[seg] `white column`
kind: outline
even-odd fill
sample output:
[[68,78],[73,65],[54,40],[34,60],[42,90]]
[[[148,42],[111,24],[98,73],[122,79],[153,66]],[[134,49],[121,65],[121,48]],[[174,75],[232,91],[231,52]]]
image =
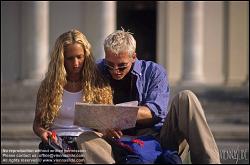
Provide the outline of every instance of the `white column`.
[[98,47],[96,47],[97,50],[95,55],[96,57],[96,59],[104,58],[104,51],[103,44],[106,37],[110,34],[116,30],[116,2],[114,1],[104,1],[100,2],[97,3],[100,3],[101,10],[99,14],[100,18],[100,27],[97,28],[101,30],[100,32],[97,43]]
[[21,25],[22,30],[21,33],[21,44],[22,48],[21,57],[22,61],[21,62],[21,79],[29,81],[30,80],[42,80],[47,69],[49,53],[49,38],[48,34],[49,30],[49,1],[33,1],[31,2],[22,2],[21,13],[22,13],[21,18]]
[[184,45],[183,60],[182,83],[185,84],[193,84],[202,83],[204,80],[203,69],[203,22],[204,2],[196,1],[189,1],[185,2],[184,3]]
[[183,3],[185,2],[177,1],[157,1],[157,63],[158,63],[164,66],[167,70],[169,82],[170,84],[175,85],[177,84],[182,75],[181,74],[182,69],[181,66],[183,47],[182,45],[183,41],[183,15]]
[[155,2],[157,3],[157,57],[156,55],[157,63],[158,63],[164,66],[164,67],[168,67],[167,64],[167,2],[163,1],[159,1]]

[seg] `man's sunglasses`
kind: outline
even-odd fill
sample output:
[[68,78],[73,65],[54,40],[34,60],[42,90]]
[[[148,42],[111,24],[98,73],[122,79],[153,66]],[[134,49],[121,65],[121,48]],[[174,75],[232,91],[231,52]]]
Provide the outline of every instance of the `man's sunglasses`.
[[106,63],[105,65],[107,66],[107,69],[111,71],[118,70],[121,72],[125,70],[127,67],[128,69],[129,64],[128,66],[129,63],[125,64],[122,65],[124,66],[119,66],[115,68],[115,67],[110,65]]

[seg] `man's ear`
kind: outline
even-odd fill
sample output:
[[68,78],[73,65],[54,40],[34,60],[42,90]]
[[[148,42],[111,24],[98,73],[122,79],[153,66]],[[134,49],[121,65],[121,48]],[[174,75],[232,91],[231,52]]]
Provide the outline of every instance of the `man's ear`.
[[132,62],[134,63],[136,59],[136,53],[134,52],[132,56]]

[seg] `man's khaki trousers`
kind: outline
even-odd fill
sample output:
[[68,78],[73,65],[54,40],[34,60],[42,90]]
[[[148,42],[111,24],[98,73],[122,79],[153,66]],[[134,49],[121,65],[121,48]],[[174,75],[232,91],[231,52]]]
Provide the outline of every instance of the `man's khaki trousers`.
[[[178,93],[173,99],[170,109],[160,133],[156,137],[160,141],[162,146],[167,148],[172,149],[178,150],[183,161],[190,149],[191,161],[193,163],[220,163],[219,152],[213,136],[205,118],[204,112],[202,108],[200,103],[195,95],[189,90],[185,90]],[[87,132],[80,135],[77,140],[78,148],[84,151],[85,164],[101,163],[106,164],[114,164],[115,162],[112,152],[111,146],[102,138],[102,134],[94,132]],[[153,132],[154,135],[157,132]],[[137,135],[142,135],[141,133]],[[143,130],[139,132],[143,132]]]
[[192,92],[188,90],[184,90],[174,97],[168,114],[160,133],[160,141],[162,146],[168,148],[179,150],[182,160],[183,160],[186,155],[188,150],[190,150],[191,162],[196,164],[197,163],[206,163],[219,164],[220,162],[219,152],[216,143],[209,127],[206,120],[204,112],[199,101],[196,96]]

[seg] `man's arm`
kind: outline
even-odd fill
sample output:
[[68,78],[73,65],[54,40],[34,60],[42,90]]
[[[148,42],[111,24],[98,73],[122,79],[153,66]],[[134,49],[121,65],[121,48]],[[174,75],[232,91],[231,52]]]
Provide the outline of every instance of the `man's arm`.
[[142,98],[141,106],[147,107],[148,110],[150,110],[152,117],[151,124],[157,126],[161,126],[164,121],[166,117],[168,104],[170,91],[169,88],[168,80],[166,71],[163,67],[159,65],[155,65],[154,67],[150,67],[146,69],[149,70],[145,76],[146,78],[144,84],[144,89],[147,89],[143,91]]
[[147,106],[140,106],[139,109],[137,116],[137,123],[140,125],[148,126],[152,126],[153,122],[153,118],[152,114],[150,110]]

